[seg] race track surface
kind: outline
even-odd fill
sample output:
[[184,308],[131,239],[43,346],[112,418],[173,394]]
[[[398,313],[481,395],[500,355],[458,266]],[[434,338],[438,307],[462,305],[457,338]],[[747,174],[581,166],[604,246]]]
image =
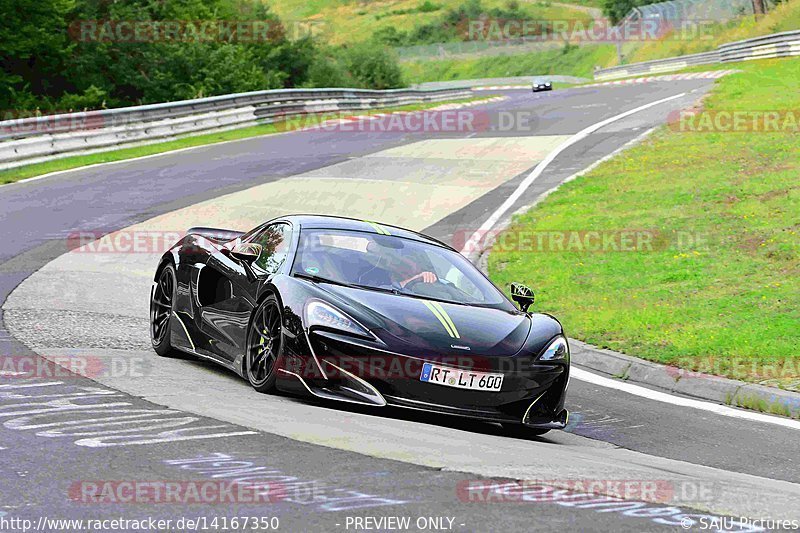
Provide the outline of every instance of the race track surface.
[[[243,229],[286,212],[318,212],[372,219],[425,231],[456,246],[477,229],[551,150],[583,128],[635,108],[675,95],[683,95],[610,124],[560,154],[508,212],[531,204],[542,193],[662,123],[669,112],[691,105],[709,88],[713,80],[689,80],[554,91],[550,93],[505,92],[505,100],[468,108],[481,117],[506,113],[512,127],[440,132],[316,129],[238,141],[66,173],[0,188],[4,235],[0,256],[0,355],[49,360],[79,355],[107,369],[89,379],[60,372],[35,378],[0,375],[0,447],[5,481],[0,488],[0,519],[81,518],[158,518],[174,520],[161,529],[182,531],[178,518],[279,517],[281,530],[364,530],[368,524],[355,518],[410,517],[410,529],[465,531],[555,529],[646,531],[700,526],[712,516],[800,518],[800,470],[797,466],[797,429],[752,422],[639,397],[572,379],[567,406],[572,413],[568,430],[529,440],[506,437],[498,426],[395,409],[373,410],[256,393],[240,378],[210,364],[189,359],[158,359],[151,349],[146,319],[153,268],[164,247],[126,254],[109,248],[75,249],[76,234],[108,234],[105,243],[120,235],[178,233],[195,224]],[[83,487],[104,481],[229,481],[238,479],[268,484],[281,494],[257,503],[186,504],[80,501]],[[587,492],[613,493],[620,480],[631,490],[621,502]],[[521,492],[514,480],[530,481]]]

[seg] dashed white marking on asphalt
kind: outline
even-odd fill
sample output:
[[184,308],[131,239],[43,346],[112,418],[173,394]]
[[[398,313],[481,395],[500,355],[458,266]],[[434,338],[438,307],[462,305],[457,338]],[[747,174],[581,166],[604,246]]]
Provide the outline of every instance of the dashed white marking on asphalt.
[[190,471],[192,475],[215,479],[222,478],[234,484],[252,488],[257,491],[265,491],[260,495],[267,496],[271,488],[278,487],[281,501],[302,505],[313,505],[316,511],[327,512],[335,512],[391,505],[403,505],[411,502],[404,500],[392,499],[322,482],[315,479],[303,479],[270,466],[259,465],[258,461],[250,461],[220,452],[217,452],[204,456],[164,460],[166,464]]
[[117,446],[140,445],[220,438],[256,434],[255,431],[238,428],[227,423],[207,425],[199,418],[177,410],[135,407],[131,402],[115,400],[123,394],[113,390],[96,387],[61,388],[32,391],[19,389],[64,386],[62,381],[2,385],[0,393],[0,417],[4,429],[20,431],[31,431],[38,437],[52,438],[65,437],[73,440],[75,445],[93,448]]
[[570,371],[570,376],[581,381],[604,387],[611,388],[633,395],[677,406],[702,410],[729,417],[777,425],[792,429],[800,429],[800,421],[763,414],[757,412],[737,409],[724,405],[682,397],[602,376],[573,366]]

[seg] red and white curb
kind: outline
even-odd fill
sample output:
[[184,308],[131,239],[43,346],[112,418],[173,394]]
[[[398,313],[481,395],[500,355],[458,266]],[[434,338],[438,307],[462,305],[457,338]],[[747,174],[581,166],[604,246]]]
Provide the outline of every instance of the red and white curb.
[[662,81],[672,81],[702,79],[717,79],[729,74],[737,72],[737,70],[729,69],[731,70],[725,70],[701,72],[676,74],[644,77],[610,81],[584,85],[581,87],[590,87],[614,85],[623,85]]

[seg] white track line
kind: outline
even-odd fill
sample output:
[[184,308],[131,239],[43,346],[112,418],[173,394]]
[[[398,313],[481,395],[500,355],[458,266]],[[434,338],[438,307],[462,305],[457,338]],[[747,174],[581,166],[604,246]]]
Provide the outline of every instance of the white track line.
[[570,377],[596,385],[616,389],[626,393],[669,404],[712,412],[720,415],[753,421],[773,424],[793,429],[800,429],[800,421],[791,419],[767,415],[758,412],[734,408],[724,405],[677,396],[621,381],[601,376],[573,366],[570,371]]
[[686,92],[646,104],[596,123],[580,131],[565,141],[546,156],[520,184],[517,188],[503,203],[481,226],[478,230],[473,233],[462,248],[461,253],[466,256],[470,251],[477,249],[477,245],[485,234],[492,229],[507,211],[518,201],[521,196],[559,154],[574,144],[582,140],[595,131],[609,124],[644,110],[669,101],[685,96]]

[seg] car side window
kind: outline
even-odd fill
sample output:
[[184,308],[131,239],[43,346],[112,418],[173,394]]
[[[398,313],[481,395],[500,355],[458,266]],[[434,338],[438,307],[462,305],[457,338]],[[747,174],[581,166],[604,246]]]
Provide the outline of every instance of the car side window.
[[255,236],[250,242],[261,245],[262,249],[261,253],[254,263],[258,268],[269,273],[276,273],[286,259],[291,242],[290,238],[291,230],[289,224],[277,223],[268,226]]

